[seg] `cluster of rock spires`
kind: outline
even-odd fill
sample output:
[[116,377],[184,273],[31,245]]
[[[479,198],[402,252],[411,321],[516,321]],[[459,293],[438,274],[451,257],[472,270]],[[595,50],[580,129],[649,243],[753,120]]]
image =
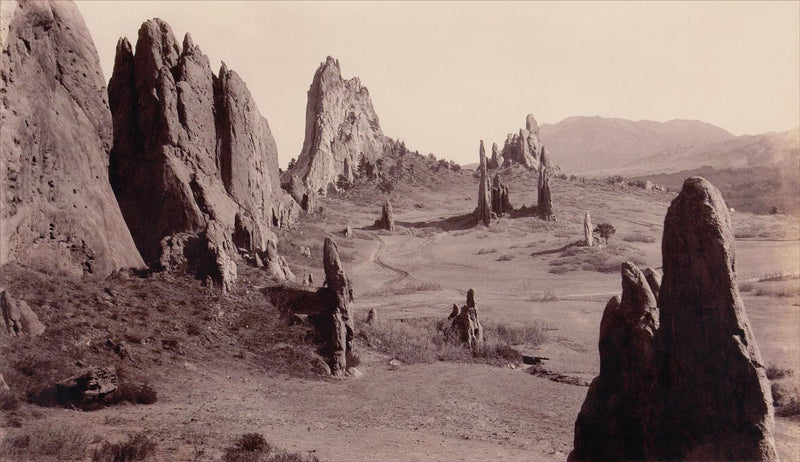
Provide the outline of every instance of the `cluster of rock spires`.
[[352,181],[357,163],[362,155],[370,162],[383,156],[387,140],[382,131],[368,91],[357,77],[347,80],[342,79],[339,61],[329,56],[320,66],[316,72],[308,93],[305,135],[302,150],[294,167],[284,175],[284,185],[301,204],[304,196],[310,199],[316,194],[325,195],[329,189],[337,190],[336,182],[340,174]]
[[622,265],[622,298],[613,297],[605,308],[600,329],[600,374],[592,383],[575,425],[574,448],[569,457],[571,461],[694,460],[747,460],[778,461],[773,436],[773,408],[769,382],[738,291],[735,273],[734,237],[728,210],[718,190],[705,179],[695,177],[686,180],[680,193],[670,206],[666,217],[662,244],[663,276],[660,285],[657,273],[649,269],[643,272],[630,262]]
[[106,98],[105,81],[94,44],[77,8],[72,2],[50,1],[5,2],[2,20],[2,54],[0,58],[0,126],[0,160],[3,166],[0,194],[0,265],[16,261],[35,267],[58,270],[78,275],[88,273],[103,277],[122,267],[142,267],[143,263],[121,213],[108,179],[108,154],[112,145],[112,121]]
[[533,114],[526,115],[526,124],[525,128],[519,130],[518,134],[509,133],[501,152],[499,154],[496,142],[492,147],[492,156],[488,166],[491,169],[496,169],[502,167],[507,167],[513,164],[518,164],[530,169],[539,170],[545,152],[545,148],[539,136],[539,126]]
[[457,341],[468,346],[471,350],[483,345],[484,337],[483,328],[478,318],[474,289],[470,288],[467,292],[466,300],[466,304],[459,309],[458,304],[453,304],[452,311],[448,318],[452,321],[448,335],[453,335]]
[[287,226],[299,215],[299,206],[280,188],[276,146],[267,122],[261,115],[244,82],[223,64],[215,77],[206,58],[187,33],[180,48],[169,25],[160,19],[145,21],[139,31],[135,52],[126,38],[119,39],[113,74],[109,84],[109,100],[114,123],[114,143],[110,159],[111,183],[137,246],[148,265],[170,269],[178,265],[204,276],[210,276],[225,288],[236,280],[235,258],[237,250],[270,252],[268,243],[276,239],[269,226]]

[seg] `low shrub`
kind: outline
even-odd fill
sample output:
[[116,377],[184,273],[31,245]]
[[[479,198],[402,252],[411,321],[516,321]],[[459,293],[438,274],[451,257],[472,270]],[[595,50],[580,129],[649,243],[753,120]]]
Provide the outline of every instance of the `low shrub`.
[[275,449],[261,434],[253,433],[246,433],[239,437],[233,446],[227,448],[222,458],[223,462],[320,462],[315,456],[303,456],[299,454],[282,451]]
[[19,461],[44,460],[55,460],[60,461],[84,459],[89,441],[87,435],[73,425],[69,425],[49,423],[39,423],[28,427],[11,430],[0,443],[0,460]]
[[138,433],[128,437],[127,441],[116,443],[105,442],[93,452],[92,458],[92,462],[133,462],[146,460],[154,455],[158,444],[144,433]]
[[365,293],[363,296],[367,298],[372,297],[380,297],[390,295],[407,295],[419,292],[430,291],[437,291],[442,289],[441,285],[437,283],[420,281],[413,281],[399,287],[384,287]]

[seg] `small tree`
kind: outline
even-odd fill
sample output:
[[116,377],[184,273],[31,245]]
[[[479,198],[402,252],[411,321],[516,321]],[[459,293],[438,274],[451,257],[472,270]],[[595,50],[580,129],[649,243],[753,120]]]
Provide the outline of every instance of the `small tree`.
[[337,187],[341,190],[347,190],[352,188],[353,186],[352,182],[343,174],[339,174],[336,183]]
[[604,239],[606,244],[608,243],[608,239],[615,234],[615,229],[613,225],[606,223],[599,223],[595,228],[592,233],[599,236],[599,237]]
[[291,170],[295,167],[296,163],[296,159],[295,158],[291,158],[288,164],[287,170]]

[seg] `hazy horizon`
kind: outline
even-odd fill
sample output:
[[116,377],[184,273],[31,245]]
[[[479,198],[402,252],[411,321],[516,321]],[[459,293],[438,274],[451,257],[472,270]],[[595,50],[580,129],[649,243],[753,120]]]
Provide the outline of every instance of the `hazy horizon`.
[[158,16],[170,24],[179,42],[188,31],[209,59],[216,74],[221,60],[241,75],[270,126],[277,142],[281,167],[299,155],[304,137],[306,94],[317,66],[329,55],[339,59],[344,79],[357,76],[368,89],[385,135],[404,140],[409,148],[466,164],[476,162],[479,140],[502,145],[506,135],[523,127],[526,113],[533,113],[540,124],[555,123],[575,115],[665,122],[674,119],[700,120],[723,128],[736,135],[785,131],[800,125],[800,2],[682,3],[566,3],[318,2],[97,2],[77,1],[95,42],[106,79],[111,76],[117,39],[125,35],[133,44],[142,21]]

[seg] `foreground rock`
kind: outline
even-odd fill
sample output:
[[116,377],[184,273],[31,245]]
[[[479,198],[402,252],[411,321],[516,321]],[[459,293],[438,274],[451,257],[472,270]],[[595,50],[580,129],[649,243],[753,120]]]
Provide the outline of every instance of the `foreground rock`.
[[69,404],[82,407],[101,402],[107,397],[117,391],[119,382],[116,370],[113,366],[103,367],[95,367],[87,368],[75,375],[57,383],[55,387],[57,396],[60,402],[64,404]]
[[0,330],[5,332],[12,337],[35,337],[39,336],[45,331],[45,327],[38,318],[26,301],[15,299],[4,289],[0,288]]
[[1,20],[2,54],[0,58],[0,126],[0,160],[3,178],[0,190],[0,265],[14,261],[51,271],[55,269],[78,275],[86,273],[103,277],[120,268],[145,266],[126,226],[110,185],[108,175],[108,158],[112,137],[112,121],[105,95],[105,80],[91,36],[76,6],[68,1],[7,2]]
[[772,397],[759,351],[752,335],[736,281],[734,239],[728,210],[718,190],[703,178],[687,178],[680,194],[672,203],[667,213],[662,244],[663,272],[658,298],[658,323],[654,319],[656,295],[651,288],[657,286],[656,272],[649,277],[628,263],[623,266],[623,299],[619,304],[613,298],[604,312],[600,335],[601,371],[591,387],[576,423],[574,449],[569,458],[574,461],[649,460],[743,460],[776,461]]
[[472,350],[483,344],[484,340],[483,329],[478,317],[475,299],[475,294],[474,289],[469,289],[467,293],[466,305],[462,306],[460,309],[454,304],[452,313],[448,319],[452,319],[451,331],[457,341],[466,345]]
[[362,155],[368,161],[373,162],[384,155],[386,139],[380,127],[379,119],[373,107],[369,93],[357,77],[347,80],[342,79],[339,61],[328,56],[316,72],[308,92],[305,135],[302,150],[293,169],[286,173],[287,183],[291,176],[296,176],[305,189],[307,195],[326,194],[329,190],[338,190],[336,183],[340,175],[349,181],[354,180],[354,171]]
[[132,235],[146,262],[153,267],[165,267],[164,262],[174,257],[165,254],[165,239],[172,241],[170,248],[182,248],[189,267],[202,268],[224,289],[236,281],[231,267],[237,258],[236,247],[249,251],[266,250],[267,242],[276,240],[270,228],[289,225],[297,216],[301,207],[280,189],[276,147],[267,122],[260,114],[244,82],[223,63],[216,77],[211,70],[209,60],[187,34],[181,47],[177,43],[169,25],[158,18],[144,22],[139,31],[135,53],[127,39],[120,39],[109,89],[109,98],[114,121],[114,144],[111,153],[111,182]]
[[475,213],[475,220],[486,226],[490,225],[492,209],[491,204],[491,192],[489,187],[489,183],[487,169],[487,160],[483,142],[481,139],[479,151],[479,165],[478,167],[479,181],[478,204]]
[[[375,223],[375,227],[393,232],[396,230],[395,226],[395,222],[391,202],[387,199],[382,207],[381,216]],[[350,233],[352,236],[352,229]]]
[[338,248],[334,240],[329,237],[325,239],[323,250],[323,264],[326,278],[324,287],[318,290],[324,315],[327,319],[329,331],[328,344],[324,349],[329,358],[328,363],[333,376],[343,376],[351,365],[347,361],[353,356],[352,342],[354,333],[352,312],[351,311],[352,291],[338,254]]

